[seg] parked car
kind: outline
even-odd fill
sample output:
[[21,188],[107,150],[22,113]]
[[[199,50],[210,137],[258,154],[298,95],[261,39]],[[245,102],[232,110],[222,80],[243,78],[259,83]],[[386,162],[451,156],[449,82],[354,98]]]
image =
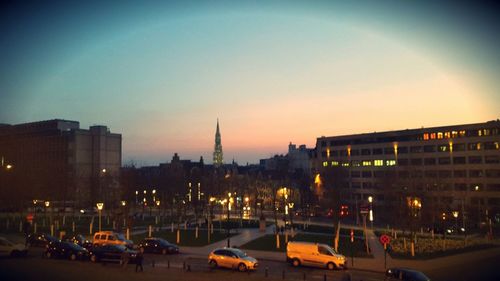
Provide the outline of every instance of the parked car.
[[21,256],[26,256],[28,251],[27,247],[26,246],[22,244],[14,243],[3,237],[0,237],[0,255],[3,256],[7,255],[10,256],[14,257]]
[[237,269],[242,272],[244,271],[257,269],[258,265],[258,261],[254,258],[249,256],[244,252],[238,249],[232,248],[219,248],[221,249],[216,249],[211,252],[208,257],[208,263],[211,268],[224,267],[226,268]]
[[115,245],[123,245],[129,248],[133,248],[133,242],[130,240],[125,239],[121,234],[111,231],[101,231],[96,233],[95,232],[92,243],[94,246]]
[[179,247],[176,245],[165,240],[161,238],[156,238],[150,237],[152,238],[147,238],[138,244],[139,249],[143,249],[145,253],[159,253],[164,255],[167,254],[175,254],[179,253]]
[[130,263],[134,263],[137,256],[138,252],[130,249],[123,245],[115,245],[107,244],[109,245],[97,246],[93,247],[89,252],[91,262],[108,261],[120,261],[124,252],[128,255]]
[[28,235],[27,239],[26,244],[29,247],[45,247],[51,243],[59,241],[56,237],[47,234],[41,233],[34,233],[29,235]]
[[430,281],[430,278],[429,278],[423,273],[419,271],[413,269],[405,268],[391,268],[386,271],[386,281],[402,280],[407,281]]
[[69,242],[71,242],[80,246],[88,250],[90,250],[91,249],[93,244],[91,240],[86,239],[83,235],[79,234],[76,235],[64,237],[63,240]]
[[47,248],[44,255],[48,258],[64,258],[72,260],[84,260],[88,259],[89,255],[88,250],[74,243],[66,241],[58,241],[50,244]]
[[329,246],[325,244],[306,242],[300,242],[290,241],[287,245],[287,249],[286,253],[287,261],[291,263],[295,267],[302,265],[319,267],[326,268],[331,270],[343,268],[346,268],[346,258],[337,252]]

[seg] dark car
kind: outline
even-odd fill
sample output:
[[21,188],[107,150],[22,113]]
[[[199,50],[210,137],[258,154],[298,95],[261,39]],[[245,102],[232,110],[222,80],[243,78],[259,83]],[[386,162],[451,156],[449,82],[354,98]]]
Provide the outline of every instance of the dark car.
[[76,244],[88,250],[90,250],[91,249],[93,244],[91,240],[87,240],[83,235],[78,234],[78,235],[71,236],[67,236],[62,240]]
[[161,238],[146,238],[146,239],[142,241],[139,245],[139,249],[144,249],[145,254],[146,253],[151,253],[170,254],[174,254],[179,253],[179,248],[178,246],[167,241]]
[[129,262],[134,263],[138,252],[130,249],[123,245],[112,245],[108,244],[108,245],[99,246],[95,246],[89,251],[90,257],[91,262],[108,261],[121,261],[123,253],[128,254]]
[[47,234],[41,233],[34,233],[28,235],[27,240],[26,242],[28,247],[45,247],[51,243],[53,243],[59,241],[56,237]]
[[429,278],[423,273],[419,271],[413,269],[405,268],[391,268],[386,271],[386,281],[400,280],[409,281],[430,281],[430,278]]
[[71,242],[63,241],[58,241],[50,244],[47,248],[45,254],[47,258],[64,258],[72,260],[84,260],[88,258],[89,254],[88,250],[78,245]]

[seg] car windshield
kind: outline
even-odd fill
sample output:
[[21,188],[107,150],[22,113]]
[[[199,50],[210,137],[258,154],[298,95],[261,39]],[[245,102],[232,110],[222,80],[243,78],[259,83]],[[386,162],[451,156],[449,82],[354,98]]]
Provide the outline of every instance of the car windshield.
[[10,246],[14,245],[15,244],[10,241],[5,239],[1,239],[0,241],[4,243],[3,244]]
[[248,255],[244,252],[240,250],[233,249],[232,252],[238,256],[240,258],[248,257],[246,256]]
[[419,281],[428,281],[430,280],[426,275],[421,272],[417,271],[412,271],[411,273],[410,271],[408,275],[412,277],[412,280]]
[[76,250],[82,250],[83,248],[77,244],[69,242],[65,242],[66,246],[67,244],[69,248]]
[[162,245],[167,246],[171,244],[166,240],[162,239],[158,239],[158,242]]
[[318,250],[321,254],[328,255],[332,256],[336,254],[335,250],[330,247],[326,245],[322,245],[318,247]]
[[117,239],[123,241],[127,240],[126,239],[123,234],[119,233],[117,234],[116,235]]

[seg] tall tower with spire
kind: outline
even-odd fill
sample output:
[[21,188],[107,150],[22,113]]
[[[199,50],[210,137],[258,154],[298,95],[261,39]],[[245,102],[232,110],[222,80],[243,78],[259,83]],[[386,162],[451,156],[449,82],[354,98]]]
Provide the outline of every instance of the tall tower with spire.
[[213,163],[215,167],[220,167],[223,163],[223,154],[221,142],[221,138],[218,118],[217,120],[217,124],[215,138],[215,145],[213,155]]

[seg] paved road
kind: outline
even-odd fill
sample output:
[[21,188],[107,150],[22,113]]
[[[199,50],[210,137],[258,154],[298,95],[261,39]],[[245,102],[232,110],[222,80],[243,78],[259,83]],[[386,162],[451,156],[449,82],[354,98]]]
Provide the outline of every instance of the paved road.
[[[304,274],[307,280],[326,280],[330,281],[347,280],[348,276],[353,280],[363,280],[368,281],[383,280],[383,276],[379,273],[347,270],[343,271],[331,271],[313,268],[293,268],[284,262],[268,261],[261,261],[261,266],[257,271],[249,273],[242,273],[225,269],[209,270],[206,259],[198,258],[189,258],[183,255],[164,256],[146,254],[144,266],[145,273],[134,273],[135,265],[130,264],[125,271],[117,264],[95,264],[88,262],[73,262],[65,260],[57,260],[41,258],[41,250],[33,251],[25,258],[0,258],[0,280],[8,281],[13,280],[49,280],[53,281],[62,280],[78,281],[83,280],[87,281],[112,280],[229,280],[239,279],[237,281],[256,280],[283,280],[283,272],[286,280],[304,280]],[[189,264],[190,271],[183,270],[183,261],[186,261],[186,268]],[[155,267],[152,265],[154,259]]]

